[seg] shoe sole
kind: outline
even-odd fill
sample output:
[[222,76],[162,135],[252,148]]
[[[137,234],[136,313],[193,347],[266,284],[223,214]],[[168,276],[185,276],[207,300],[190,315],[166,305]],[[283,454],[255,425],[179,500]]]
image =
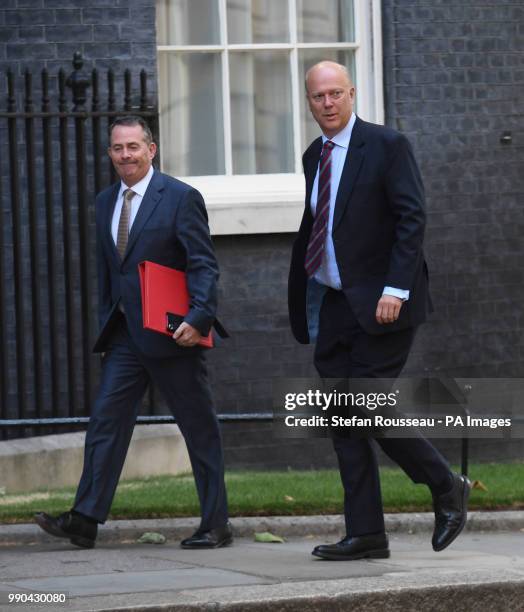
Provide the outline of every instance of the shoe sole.
[[233,542],[233,538],[231,537],[215,545],[197,546],[185,545],[181,544],[181,548],[187,550],[197,550],[201,549],[205,550],[214,549],[230,546]]
[[96,541],[81,537],[73,537],[75,538],[70,538],[70,542],[74,545],[83,548],[87,549],[91,549],[95,547],[95,542]]
[[463,506],[465,510],[463,517],[456,531],[449,541],[443,546],[436,548],[433,545],[433,550],[436,552],[440,552],[446,548],[459,536],[463,529],[466,523],[467,519],[467,505],[469,498],[471,485],[470,480],[466,477],[462,475],[464,487],[463,494]]
[[328,560],[341,561],[349,560],[370,559],[375,559],[390,558],[390,549],[378,549],[376,550],[364,551],[360,553],[356,553],[352,555],[341,555],[325,553],[320,553],[312,552],[312,556],[313,555],[322,559]]

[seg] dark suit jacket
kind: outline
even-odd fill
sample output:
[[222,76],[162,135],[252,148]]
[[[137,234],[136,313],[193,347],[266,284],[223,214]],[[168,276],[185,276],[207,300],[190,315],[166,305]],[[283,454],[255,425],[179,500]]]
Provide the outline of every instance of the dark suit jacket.
[[[430,305],[427,270],[422,249],[425,221],[423,184],[410,144],[403,135],[389,128],[365,122],[357,118],[353,130],[336,200],[332,235],[343,291],[362,328],[369,334],[382,334],[421,324],[425,319]],[[298,236],[294,244],[289,279],[289,310],[292,332],[300,343],[309,343],[306,313],[306,299],[307,277],[304,267],[305,255],[314,219],[310,207],[310,199],[323,141],[318,137],[304,153],[303,162],[306,184],[306,204]],[[375,319],[376,306],[385,286],[410,290],[410,299],[402,305],[399,318],[394,324],[379,325]]]
[[120,186],[119,182],[100,193],[96,199],[97,257],[99,285],[99,306],[100,334],[94,347],[95,353],[106,350],[113,323],[116,319],[118,304],[122,300],[130,336],[137,347],[148,357],[169,357],[201,349],[197,347],[180,348],[172,338],[143,328],[141,298],[138,270],[138,263],[147,260],[185,271],[190,297],[190,309],[184,320],[204,334],[208,333],[214,321],[217,304],[217,290],[218,268],[210,237],[205,206],[201,194],[189,185],[155,170],[131,229],[127,249],[122,262],[111,235],[111,222]]

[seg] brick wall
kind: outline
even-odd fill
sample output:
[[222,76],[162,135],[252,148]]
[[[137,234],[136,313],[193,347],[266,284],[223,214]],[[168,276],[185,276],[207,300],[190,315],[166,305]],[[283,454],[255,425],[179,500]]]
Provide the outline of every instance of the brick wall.
[[287,276],[292,238],[288,235],[216,237],[214,241],[221,271],[219,302],[219,314],[231,335],[231,339],[224,343],[224,347],[208,354],[213,383],[216,389],[217,404],[220,412],[234,411],[239,412],[266,411],[271,409],[272,378],[306,376],[313,375],[311,348],[297,344],[292,337],[289,327],[287,311]]
[[[155,0],[3,0],[0,12],[0,73],[8,67],[18,66],[20,73],[27,67],[38,70],[45,66],[53,73],[70,61],[75,51],[81,51],[86,61],[86,68],[113,69],[118,75],[126,68],[131,68],[136,75],[143,68],[152,75],[156,72],[155,13]],[[155,93],[156,87],[153,81],[151,92]]]
[[[463,2],[414,0],[384,0],[383,7],[385,85],[387,123],[407,134],[415,148],[426,186],[428,213],[426,247],[436,311],[430,323],[422,328],[406,371],[437,370],[456,376],[524,376],[523,312],[524,210],[521,203],[524,190],[524,109],[521,102],[524,89],[524,8],[521,2],[508,0],[497,2],[482,0]],[[506,131],[511,132],[512,144],[501,144],[501,138]]]

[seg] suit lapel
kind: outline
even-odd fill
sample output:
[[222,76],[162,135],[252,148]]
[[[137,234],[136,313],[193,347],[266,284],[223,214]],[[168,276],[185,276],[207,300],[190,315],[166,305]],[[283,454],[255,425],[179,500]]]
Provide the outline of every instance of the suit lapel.
[[348,150],[342,173],[335,203],[335,207],[332,232],[335,230],[342,218],[349,201],[352,192],[358,177],[364,156],[364,140],[362,134],[362,121],[357,118],[352,132]]
[[112,235],[112,220],[121,183],[119,182],[114,185],[108,197],[108,201],[106,206],[104,206],[105,216],[102,230],[103,238],[106,242],[108,247],[108,251],[118,264],[120,263],[120,257],[116,248]]
[[306,207],[310,208],[311,197],[314,181],[318,167],[318,165],[322,148],[322,139],[318,137],[312,144],[310,152],[307,158],[304,159],[304,168],[306,184]]
[[129,236],[126,252],[124,256],[124,260],[128,257],[130,252],[135,244],[140,233],[144,227],[147,221],[155,209],[162,196],[163,184],[163,180],[162,176],[159,172],[155,171],[145,193],[134,221]]
[[312,143],[308,156],[304,158],[304,170],[306,186],[306,192],[304,218],[308,233],[309,235],[310,228],[314,220],[311,211],[311,198],[314,181],[318,167],[318,165],[322,148],[322,140],[320,137]]

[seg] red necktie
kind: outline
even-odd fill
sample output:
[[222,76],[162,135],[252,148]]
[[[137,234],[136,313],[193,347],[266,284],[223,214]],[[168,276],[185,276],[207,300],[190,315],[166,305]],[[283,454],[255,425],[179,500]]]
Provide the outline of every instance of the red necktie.
[[321,155],[319,172],[318,189],[318,193],[315,218],[306,252],[305,267],[308,276],[313,276],[320,266],[324,252],[328,225],[330,201],[331,159],[331,152],[335,144],[329,140],[324,143]]

